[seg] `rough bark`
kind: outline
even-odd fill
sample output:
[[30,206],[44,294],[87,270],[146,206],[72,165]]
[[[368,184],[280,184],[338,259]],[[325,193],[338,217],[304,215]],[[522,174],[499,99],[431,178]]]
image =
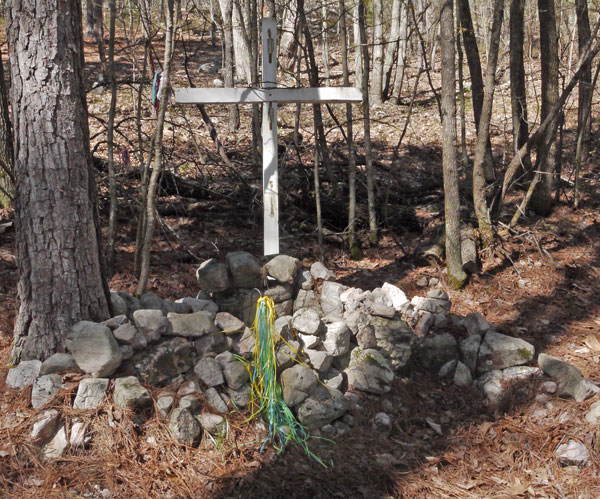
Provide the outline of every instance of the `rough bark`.
[[58,351],[65,351],[66,336],[73,324],[84,319],[103,321],[109,316],[108,294],[102,267],[95,202],[96,190],[90,152],[83,73],[83,45],[80,3],[74,0],[60,2],[23,0],[9,3],[6,12],[12,80],[11,98],[14,120],[16,193],[15,218],[19,276],[18,291],[20,305],[15,327],[13,360],[38,358],[43,360]]
[[[233,15],[233,0],[219,0],[223,20],[224,42],[224,50],[225,54],[224,61],[224,81],[225,87],[234,87],[234,68],[235,64],[234,51],[234,39],[232,23]],[[240,124],[239,108],[236,104],[232,104],[228,106],[229,108],[229,131],[233,132],[239,128]]]
[[453,0],[440,0],[440,14],[442,73],[442,142],[445,212],[446,257],[448,272],[448,284],[457,289],[463,286],[467,276],[463,270],[461,258],[460,207],[456,153],[457,134],[456,129],[456,100],[454,27]]
[[382,104],[383,77],[383,21],[382,0],[373,0],[373,63],[371,84],[370,93],[370,102],[374,105]]
[[244,14],[245,7],[247,6],[247,0],[233,0],[234,2],[232,17],[233,30],[232,31],[235,67],[238,78],[245,80],[249,86],[252,84],[252,80],[250,40],[247,29],[249,20]]
[[297,37],[296,30],[298,19],[297,0],[291,0],[285,3],[282,19],[282,24],[281,35],[279,43],[279,53],[281,61],[281,65],[288,70],[292,70],[296,60]]
[[[554,0],[538,0],[538,8],[540,23],[540,42],[541,64],[541,120],[544,120],[557,100],[559,95],[558,70],[558,38]],[[532,194],[530,203],[533,210],[540,215],[544,216],[549,214],[552,209],[552,194],[554,190],[556,167],[556,160],[555,127],[552,123],[547,129],[545,137],[539,144],[536,162],[537,175],[541,176]]]
[[98,47],[98,51],[102,73],[105,73],[106,59],[104,43],[103,18],[103,0],[88,0],[86,3],[86,37],[93,38]]
[[400,18],[399,38],[397,60],[395,79],[392,92],[392,96],[395,100],[396,104],[400,104],[401,100],[401,93],[405,70],[406,62],[406,56],[408,41],[408,6],[403,4],[401,7]]
[[[385,48],[383,68],[383,77],[382,98],[386,99],[389,94],[393,65],[398,51],[400,35],[400,22],[403,3],[399,0],[393,0],[391,14],[391,24],[389,34]],[[398,59],[398,67],[401,68],[401,61]]]
[[7,208],[12,206],[14,197],[13,178],[13,147],[12,143],[13,139],[11,122],[8,107],[8,95],[4,78],[4,71],[3,64],[0,56],[0,208]]
[[117,93],[117,89],[115,59],[115,35],[116,9],[115,0],[109,0],[110,20],[109,33],[109,74],[111,93],[108,121],[107,125],[108,161],[109,195],[109,219],[107,253],[106,255],[108,276],[112,276],[114,272],[115,250],[115,237],[117,218],[117,193],[114,163],[114,121],[116,109]]
[[359,18],[359,5],[362,0],[353,0],[353,33],[355,57],[354,58],[355,82],[355,86],[362,86],[362,73],[363,69],[362,54],[362,48],[360,44],[360,30],[358,18]]
[[[591,115],[592,97],[593,91],[592,84],[592,69],[590,64],[585,65],[579,85],[578,116],[578,136],[581,136],[580,154],[579,163],[587,160],[589,144],[591,132],[591,121],[589,118]],[[591,35],[589,18],[587,0],[576,0],[575,2],[577,17],[578,47],[579,56],[580,58],[590,40]]]
[[[527,99],[525,81],[524,56],[524,18],[525,0],[511,0],[510,13],[510,80],[513,135],[513,152],[516,154],[519,149],[527,142],[529,131],[527,108]],[[531,160],[528,153],[523,159],[523,163],[522,168],[523,172],[531,170]]]

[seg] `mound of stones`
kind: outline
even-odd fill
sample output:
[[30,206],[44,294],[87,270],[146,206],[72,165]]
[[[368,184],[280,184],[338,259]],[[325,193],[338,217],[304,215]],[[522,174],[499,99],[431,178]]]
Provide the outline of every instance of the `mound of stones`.
[[[149,292],[138,298],[125,293],[110,293],[115,317],[101,323],[80,322],[68,333],[67,351],[43,360],[27,360],[9,371],[6,383],[11,388],[31,387],[31,406],[44,409],[66,387],[74,372],[84,372],[72,404],[75,411],[97,411],[108,396],[116,406],[148,415],[154,412],[167,421],[173,436],[185,445],[197,445],[206,431],[213,435],[222,430],[227,412],[248,406],[250,393],[248,368],[240,359],[251,360],[255,340],[251,328],[260,295],[270,296],[275,303],[277,332],[285,341],[277,342],[277,367],[284,400],[307,429],[334,437],[345,433],[354,420],[347,412],[359,392],[380,395],[390,392],[397,373],[415,362],[433,375],[451,379],[458,387],[478,387],[493,404],[499,402],[508,381],[541,374],[540,369],[556,381],[559,395],[586,398],[599,389],[572,366],[542,354],[538,360],[540,368],[529,365],[535,357],[535,347],[522,339],[501,334],[478,313],[463,317],[451,314],[449,296],[441,289],[430,289],[425,297],[415,295],[410,302],[402,290],[389,283],[370,291],[349,287],[334,281],[334,274],[318,262],[305,270],[298,259],[280,254],[263,264],[248,252],[232,252],[223,261],[207,260],[197,269],[199,295],[171,301]],[[67,423],[57,409],[46,409],[32,424],[31,439],[42,447],[43,457],[60,456],[69,447],[85,447],[91,438],[84,424],[74,420]],[[377,425],[392,428],[388,414],[380,413]]]

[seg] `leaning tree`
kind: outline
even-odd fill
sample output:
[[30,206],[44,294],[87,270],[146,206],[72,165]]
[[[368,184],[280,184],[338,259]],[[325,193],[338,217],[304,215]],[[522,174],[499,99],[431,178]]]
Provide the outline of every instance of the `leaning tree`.
[[109,316],[109,296],[100,255],[99,232],[95,199],[96,191],[90,152],[86,102],[83,80],[83,54],[81,1],[73,0],[14,0],[6,3],[6,13],[12,86],[10,93],[14,122],[15,218],[19,277],[18,290],[20,306],[15,326],[13,353],[14,360],[37,358],[44,359],[58,351],[65,351],[65,337],[73,324],[82,319],[103,320]]

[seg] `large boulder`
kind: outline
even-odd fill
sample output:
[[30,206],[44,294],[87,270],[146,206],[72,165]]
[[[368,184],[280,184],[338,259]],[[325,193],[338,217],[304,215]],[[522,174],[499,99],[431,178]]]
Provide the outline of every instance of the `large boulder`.
[[229,277],[226,265],[220,263],[215,259],[209,259],[202,263],[195,273],[201,290],[208,292],[221,292],[227,290],[230,285]]
[[534,346],[524,340],[501,334],[489,329],[480,346],[478,367],[480,371],[487,371],[491,370],[502,369],[513,366],[527,364],[533,359],[535,352]]
[[299,422],[309,429],[320,428],[327,424],[344,415],[348,408],[348,402],[341,392],[335,389],[318,384],[310,394],[298,407],[297,412]]
[[72,355],[68,353],[55,353],[44,361],[41,366],[39,373],[41,375],[51,374],[75,369],[78,367]]
[[315,373],[309,367],[299,364],[281,372],[281,382],[284,400],[289,407],[293,407],[303,401],[317,384],[318,379]]
[[169,327],[169,321],[163,314],[161,310],[151,309],[138,309],[133,314],[133,318],[135,325],[140,333],[145,337],[148,343],[158,342],[160,340],[161,336],[167,334]]
[[258,259],[248,252],[240,251],[227,254],[226,258],[232,286],[238,288],[261,288],[263,283],[262,268]]
[[9,370],[6,380],[6,385],[10,388],[21,388],[32,385],[39,375],[42,364],[42,362],[38,360],[26,360],[28,361],[23,361],[17,366]]
[[301,262],[296,258],[285,255],[278,255],[265,264],[265,267],[268,275],[274,278],[281,283],[293,284],[296,275],[301,266]]
[[133,357],[133,364],[138,371],[142,381],[147,384],[154,385],[162,383],[179,374],[187,372],[193,368],[196,358],[196,352],[193,344],[183,338],[178,337],[164,342],[149,350],[139,353]]
[[125,409],[144,409],[152,405],[152,398],[148,390],[140,384],[139,380],[134,376],[127,376],[129,377],[117,378],[114,383],[114,388],[113,399],[116,405]]
[[378,350],[355,348],[351,353],[349,366],[345,370],[349,384],[358,390],[376,394],[383,394],[387,393],[391,390],[391,386],[394,376],[390,363]]
[[217,331],[212,314],[206,310],[194,313],[186,314],[168,313],[167,318],[170,324],[169,333],[178,336],[193,338],[204,336]]
[[80,369],[94,377],[101,377],[110,376],[120,365],[122,361],[122,355],[118,344],[112,332],[108,327],[87,321],[82,321],[74,325],[67,337],[66,344],[68,349],[72,354],[75,361]]

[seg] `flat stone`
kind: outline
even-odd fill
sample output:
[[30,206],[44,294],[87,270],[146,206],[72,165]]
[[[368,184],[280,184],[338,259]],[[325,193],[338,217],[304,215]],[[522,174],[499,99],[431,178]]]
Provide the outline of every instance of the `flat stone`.
[[348,408],[348,402],[342,393],[335,389],[327,388],[318,383],[315,388],[310,394],[298,407],[298,421],[309,429],[313,429],[320,428],[344,415]]
[[225,365],[223,368],[223,373],[228,386],[234,390],[238,390],[242,388],[249,380],[249,374],[247,369],[245,365],[241,362],[237,360],[233,360]]
[[175,399],[174,399],[173,395],[169,394],[161,394],[158,398],[156,402],[157,409],[159,414],[162,418],[166,418],[174,404]]
[[202,413],[196,417],[202,428],[214,435],[219,434],[223,429],[225,425],[225,421],[224,417],[219,415],[208,413]]
[[536,375],[540,373],[540,369],[535,367],[527,366],[514,366],[502,370],[503,375],[503,379],[508,380],[521,379],[526,379]]
[[204,358],[199,360],[194,369],[195,374],[208,386],[212,387],[220,385],[224,383],[223,371],[219,363],[215,359],[209,358]]
[[37,410],[58,394],[62,387],[62,376],[55,374],[47,374],[49,375],[44,375],[37,378],[33,385],[31,396],[32,407]]
[[158,342],[162,335],[167,335],[170,323],[160,310],[152,309],[138,309],[133,314],[133,318],[135,325],[140,333],[145,337],[148,343]]
[[318,313],[312,309],[299,309],[294,315],[292,321],[292,327],[300,333],[307,335],[317,335],[325,328]]
[[240,332],[244,331],[245,327],[244,322],[239,319],[231,314],[226,312],[217,313],[214,321],[216,326],[221,330],[227,332]]
[[240,251],[227,253],[226,257],[230,278],[231,276],[231,286],[239,288],[261,288],[263,282],[262,271],[262,267],[258,259],[248,252]]
[[116,340],[123,344],[131,345],[133,343],[138,332],[135,326],[129,323],[125,323],[120,326],[113,331],[113,334]]
[[95,409],[102,403],[110,380],[106,378],[83,378],[80,382],[75,400],[74,399],[73,408],[78,409]]
[[182,303],[188,305],[191,309],[192,313],[203,311],[209,312],[212,316],[214,318],[218,312],[219,308],[217,304],[211,299],[202,299],[196,298],[187,297],[179,299],[174,303]]
[[389,319],[393,318],[396,313],[395,308],[390,305],[383,304],[372,300],[368,299],[364,301],[364,306],[367,311],[370,315],[387,318]]
[[205,400],[208,405],[215,410],[221,413],[224,413],[228,412],[227,404],[226,404],[221,396],[215,388],[208,388],[205,393]]
[[351,301],[359,302],[363,299],[364,290],[359,288],[353,287],[348,288],[340,294],[340,299],[344,305]]
[[167,319],[170,324],[169,334],[189,338],[198,338],[218,331],[215,325],[214,320],[210,312],[204,311],[188,314],[167,313]]
[[454,375],[454,384],[459,387],[464,387],[464,388],[472,386],[473,381],[470,369],[466,365],[459,361],[456,366],[456,369]]
[[478,367],[480,371],[484,371],[500,369],[529,363],[533,359],[535,352],[534,346],[523,340],[498,333],[492,330],[488,330],[480,346],[479,355]]
[[23,361],[17,366],[9,370],[7,375],[6,382],[7,387],[12,388],[21,388],[29,386],[33,384],[37,378],[40,372],[42,362],[38,360],[26,360],[28,361]]
[[303,365],[298,364],[285,370],[281,374],[281,384],[285,403],[290,407],[296,406],[303,401],[317,384],[318,377],[311,369]]
[[325,335],[322,341],[325,349],[331,356],[336,357],[346,354],[349,351],[350,347],[351,332],[345,322],[341,321],[339,322],[335,322],[327,325]]
[[320,279],[326,281],[330,281],[335,279],[335,274],[324,266],[321,262],[314,262],[311,266],[310,270],[311,276],[312,274],[313,279]]
[[140,384],[139,380],[134,376],[118,378],[114,381],[114,387],[113,400],[116,405],[125,409],[144,409],[152,405],[152,398],[148,390]]
[[34,424],[30,434],[30,437],[33,443],[37,445],[44,445],[53,436],[58,426],[60,418],[60,414],[58,410],[54,409],[50,409],[43,412]]
[[188,409],[177,408],[173,410],[169,419],[169,428],[175,439],[181,443],[188,446],[195,446],[199,441],[201,433],[201,426]]
[[298,336],[303,347],[303,348],[308,349],[314,348],[320,344],[321,343],[321,339],[317,336],[312,335],[298,334]]
[[334,315],[340,317],[342,317],[344,311],[344,307],[340,297],[341,293],[347,289],[347,287],[339,283],[331,281],[324,281],[322,285],[320,301],[321,308],[324,315]]
[[457,358],[457,343],[455,338],[449,333],[428,335],[423,341],[418,351],[418,359],[423,367],[433,372],[437,373],[442,366],[449,361]]
[[152,292],[145,292],[139,299],[139,303],[140,309],[155,310],[159,310],[164,313],[164,303],[163,298]]
[[52,439],[42,450],[42,458],[47,459],[57,458],[62,456],[66,450],[68,445],[66,430],[64,426],[61,426]]
[[194,366],[196,359],[196,352],[193,344],[183,338],[178,337],[164,342],[153,348],[135,355],[133,359],[133,363],[138,372],[143,383],[151,385],[157,385],[180,374],[190,371]]
[[429,298],[444,300],[449,300],[449,296],[444,290],[440,289],[432,289],[427,292],[426,296]]
[[39,374],[42,375],[52,374],[77,369],[77,365],[72,355],[68,353],[55,353],[50,357],[43,362],[40,369]]
[[268,275],[274,278],[281,283],[293,284],[295,278],[301,266],[301,262],[296,258],[285,255],[278,255],[265,264],[265,267]]
[[558,384],[558,395],[562,397],[569,397],[574,398],[575,394],[575,390],[577,386],[583,378],[581,371],[576,367],[557,358],[541,353],[538,357],[538,364],[545,374],[551,377]]
[[235,358],[234,354],[229,351],[225,351],[215,356],[215,360],[220,364],[222,368],[225,368],[227,364],[236,361],[236,356]]
[[448,313],[451,307],[451,301],[432,298],[427,298],[416,296],[411,299],[411,304],[415,310],[424,310],[434,314],[439,313]]
[[348,380],[348,384],[361,391],[378,394],[383,394],[388,393],[391,389],[391,384],[394,378],[394,374],[391,368],[390,362],[377,350],[373,349],[366,349],[356,348],[352,351],[349,366],[345,371]]
[[68,349],[72,354],[79,368],[95,377],[101,377],[110,376],[120,365],[122,361],[122,355],[117,342],[112,332],[108,327],[87,321],[81,321],[74,326],[67,336],[66,344]]
[[558,458],[560,463],[564,466],[585,466],[588,464],[590,456],[587,447],[582,443],[574,440],[570,440],[566,443],[562,443],[555,449],[555,454]]
[[304,349],[304,353],[308,356],[309,363],[318,373],[323,373],[329,370],[332,364],[333,358],[331,355],[326,352],[309,349]]

